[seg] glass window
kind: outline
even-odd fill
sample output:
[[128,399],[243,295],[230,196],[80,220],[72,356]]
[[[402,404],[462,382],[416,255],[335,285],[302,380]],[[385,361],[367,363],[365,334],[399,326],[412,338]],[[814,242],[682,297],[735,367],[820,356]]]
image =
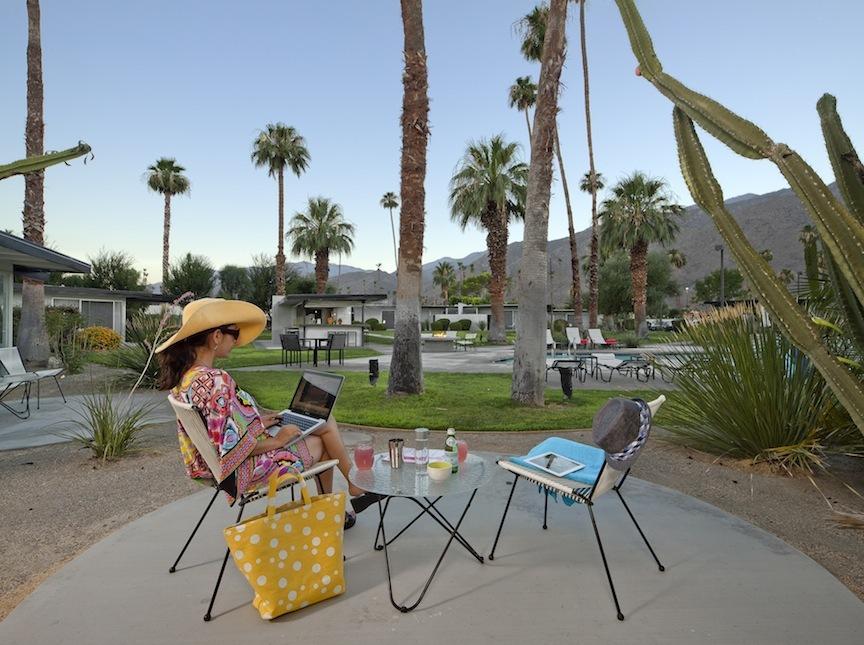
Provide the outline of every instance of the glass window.
[[66,298],[53,298],[53,306],[57,307],[72,308],[78,310],[80,306],[80,302],[78,299]]
[[113,302],[106,302],[81,300],[81,312],[85,320],[86,326],[102,326],[113,330]]

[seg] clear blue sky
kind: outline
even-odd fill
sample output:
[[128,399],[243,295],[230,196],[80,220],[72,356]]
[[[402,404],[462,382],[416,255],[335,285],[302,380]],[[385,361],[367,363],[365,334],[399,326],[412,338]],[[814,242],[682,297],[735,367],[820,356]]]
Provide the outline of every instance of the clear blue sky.
[[[308,196],[325,195],[342,205],[347,218],[357,224],[356,251],[345,263],[394,270],[388,218],[378,204],[382,192],[399,189],[402,36],[399,2],[168,0],[142,2],[41,0],[47,149],[66,148],[81,139],[92,145],[96,160],[48,170],[46,184],[47,238],[54,248],[83,259],[104,247],[128,251],[156,282],[160,279],[162,200],[147,190],[142,177],[147,166],[161,156],[173,156],[188,169],[193,193],[173,201],[172,258],[189,251],[208,255],[215,266],[248,263],[253,253],[276,253],[276,184],[263,170],[253,168],[248,158],[256,131],[272,120],[293,124],[307,140],[312,160],[307,174],[286,180],[286,216],[303,207]],[[784,0],[707,2],[642,0],[639,4],[667,71],[762,125],[771,136],[796,148],[827,180],[831,179],[814,105],[823,91],[834,92],[850,136],[864,149],[864,86],[861,82],[861,26],[864,22],[864,2]],[[517,76],[540,72],[521,58],[512,24],[535,5],[531,0],[426,0],[424,14],[430,81],[432,135],[428,155],[426,262],[443,256],[460,257],[485,247],[485,236],[475,229],[462,234],[448,216],[448,181],[469,140],[501,133],[528,146],[524,117],[507,106],[507,90]],[[590,0],[587,8],[597,168],[613,181],[636,168],[667,179],[683,205],[692,203],[677,168],[669,102],[633,73],[635,62],[613,0]],[[0,148],[4,162],[24,155],[26,15],[24,0],[0,5],[0,52],[3,98],[0,104]],[[573,185],[587,169],[578,42],[578,8],[571,5],[568,34],[571,45],[563,78],[560,125],[564,161]],[[739,159],[717,143],[708,150],[728,197],[747,192],[762,193],[786,187],[771,163]],[[0,227],[21,231],[22,178],[0,182]],[[550,239],[566,236],[566,216],[557,183],[550,216]],[[574,206],[578,230],[590,224],[590,199],[576,191]],[[522,228],[514,225],[510,240],[521,240]]]

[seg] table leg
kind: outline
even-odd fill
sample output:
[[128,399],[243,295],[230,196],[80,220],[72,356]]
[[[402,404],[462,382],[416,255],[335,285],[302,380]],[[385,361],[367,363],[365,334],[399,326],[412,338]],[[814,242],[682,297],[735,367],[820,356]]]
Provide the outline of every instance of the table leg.
[[411,606],[401,605],[394,600],[393,593],[391,571],[387,546],[388,542],[386,536],[384,526],[384,519],[386,504],[383,508],[379,500],[378,502],[379,514],[380,518],[379,529],[382,539],[388,582],[389,595],[391,604],[402,613],[406,613],[414,610],[420,603],[423,599],[443,560],[453,541],[458,534],[458,530],[472,503],[478,489],[474,489],[457,523],[450,532],[450,536],[444,548],[422,590],[418,599]]
[[317,367],[318,365],[318,346],[317,341],[314,345],[313,350],[313,366]]

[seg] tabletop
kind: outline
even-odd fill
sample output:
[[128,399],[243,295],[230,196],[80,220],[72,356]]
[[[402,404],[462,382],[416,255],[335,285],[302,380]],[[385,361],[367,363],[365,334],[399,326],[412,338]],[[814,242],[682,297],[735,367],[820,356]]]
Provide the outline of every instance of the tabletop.
[[459,472],[453,474],[443,482],[435,482],[426,474],[425,465],[421,470],[412,463],[403,463],[400,468],[391,468],[389,461],[383,461],[384,453],[377,453],[375,457],[373,468],[362,470],[353,467],[348,477],[352,483],[363,490],[389,496],[416,497],[437,497],[473,491],[489,482],[496,472],[495,458],[491,453],[485,454],[470,453],[464,462],[459,465]]

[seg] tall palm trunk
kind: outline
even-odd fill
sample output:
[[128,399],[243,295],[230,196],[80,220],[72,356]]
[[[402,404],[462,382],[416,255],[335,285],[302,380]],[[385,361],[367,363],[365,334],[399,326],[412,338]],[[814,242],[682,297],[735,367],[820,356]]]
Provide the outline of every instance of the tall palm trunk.
[[163,234],[163,247],[162,270],[162,277],[163,283],[168,277],[170,266],[169,254],[170,246],[171,206],[170,204],[171,196],[167,191],[164,195],[164,211]]
[[527,107],[524,111],[529,138],[529,149],[531,145],[531,143],[532,131],[529,116],[528,110]]
[[489,343],[506,343],[504,312],[504,305],[506,286],[506,257],[508,238],[507,213],[498,212],[494,204],[490,204],[482,219],[483,226],[487,231],[487,246],[491,276],[488,289],[490,298],[491,312],[491,319],[489,329]]
[[[43,155],[44,150],[43,88],[40,13],[39,0],[27,0],[28,26],[27,67],[27,110],[25,130],[25,149],[27,157]],[[18,344],[23,360],[32,364],[42,364],[47,362],[50,352],[45,326],[44,285],[41,281],[24,278],[22,286],[22,308]],[[44,244],[44,171],[25,174],[25,190],[23,214],[23,231],[25,239],[40,245]]]
[[578,251],[569,190],[564,168],[556,120],[554,147],[561,177],[562,187],[564,193],[568,222],[569,245],[571,260],[571,299],[576,317],[578,326],[582,326],[581,321],[582,311],[581,282]]
[[276,272],[276,295],[285,295],[285,283],[284,279],[285,267],[284,242],[284,170],[279,168],[277,177],[278,183],[278,235],[277,252],[275,260]]
[[400,0],[404,34],[404,53],[405,67],[403,78],[401,177],[400,189],[401,205],[394,340],[387,394],[409,393],[418,395],[424,389],[420,345],[420,302],[424,224],[426,163],[428,136],[428,77],[421,0]]
[[546,318],[548,223],[552,173],[552,155],[555,136],[558,95],[561,71],[564,63],[564,35],[568,0],[551,0],[541,63],[541,68],[535,112],[532,142],[526,201],[523,252],[518,279],[518,296],[519,306],[511,397],[514,401],[539,406],[544,404],[545,342]]
[[591,180],[592,218],[589,273],[589,328],[596,328],[598,316],[599,278],[599,226],[597,210],[597,200],[596,171],[594,162],[593,143],[591,121],[589,79],[586,36],[585,23],[585,0],[579,0],[580,8],[580,40],[584,87],[586,134],[589,159],[589,171]]
[[645,336],[647,332],[646,317],[647,289],[647,261],[648,243],[644,241],[638,241],[630,250],[630,267],[635,321],[634,328],[637,334],[641,337]]
[[329,250],[323,250],[315,251],[315,264],[316,290],[318,294],[323,294],[325,292],[329,275]]
[[398,270],[398,252],[396,238],[394,222],[393,215],[393,209],[392,207],[388,209],[390,214],[391,226],[391,231],[393,239],[394,255],[394,260],[396,264],[395,270]]

